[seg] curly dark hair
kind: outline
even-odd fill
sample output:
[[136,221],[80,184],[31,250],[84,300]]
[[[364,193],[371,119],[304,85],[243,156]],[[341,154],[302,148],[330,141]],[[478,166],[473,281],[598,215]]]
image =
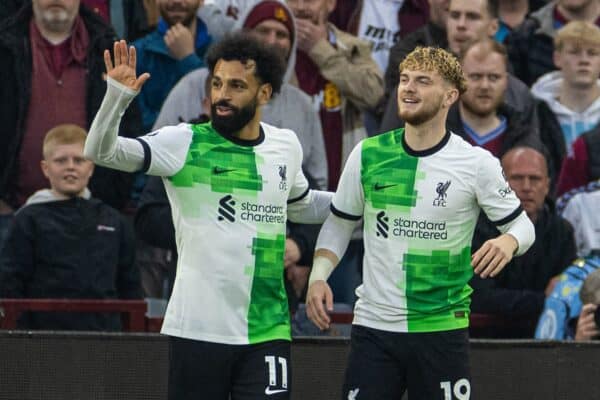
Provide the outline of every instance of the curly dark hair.
[[273,94],[279,93],[283,82],[283,77],[286,70],[286,63],[276,49],[267,45],[253,36],[243,32],[237,32],[226,36],[223,40],[219,41],[210,48],[206,56],[206,60],[210,71],[214,74],[214,68],[219,60],[232,61],[239,61],[245,65],[250,59],[256,64],[255,75],[262,84],[267,83],[271,85]]

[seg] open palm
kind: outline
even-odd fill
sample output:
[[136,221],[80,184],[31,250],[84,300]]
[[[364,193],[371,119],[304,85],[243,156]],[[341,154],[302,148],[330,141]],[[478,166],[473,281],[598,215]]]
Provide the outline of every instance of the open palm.
[[138,77],[136,75],[136,52],[135,47],[132,46],[128,49],[126,42],[123,40],[114,42],[114,66],[109,50],[104,50],[104,58],[107,74],[110,78],[135,91],[139,91],[143,85],[150,77],[150,73],[144,73]]

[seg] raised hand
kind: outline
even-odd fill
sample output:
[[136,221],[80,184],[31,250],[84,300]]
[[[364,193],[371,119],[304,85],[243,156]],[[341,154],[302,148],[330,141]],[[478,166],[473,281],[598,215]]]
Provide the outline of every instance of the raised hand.
[[114,56],[114,66],[109,50],[104,50],[104,60],[108,77],[133,90],[139,91],[143,85],[150,77],[150,73],[144,73],[138,77],[136,73],[136,52],[135,47],[131,46],[127,49],[127,43],[123,40],[119,41],[115,41],[113,50]]

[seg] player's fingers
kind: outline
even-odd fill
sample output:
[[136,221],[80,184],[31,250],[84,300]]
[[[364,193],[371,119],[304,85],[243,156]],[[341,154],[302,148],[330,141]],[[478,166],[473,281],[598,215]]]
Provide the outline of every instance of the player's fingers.
[[498,275],[504,268],[508,262],[508,261],[503,255],[499,255],[496,259],[495,257],[493,264],[495,264],[491,270],[489,274],[490,277],[494,277]]
[[[333,294],[329,287],[325,294],[325,302],[327,310],[327,311],[332,312],[333,310]],[[327,315],[327,319],[329,320],[330,319],[329,315]]]
[[137,91],[139,91],[146,81],[150,78],[150,74],[148,73],[143,73],[142,75],[137,78],[134,84],[134,89]]
[[482,259],[476,269],[476,273],[478,273],[482,278],[486,278],[495,266],[494,260],[496,259],[496,255],[494,251],[490,249]]
[[472,260],[471,260],[473,268],[476,268],[480,262],[481,258],[485,255],[488,249],[489,245],[488,243],[484,243],[472,256]]
[[120,65],[120,49],[119,42],[115,40],[113,48],[114,66],[116,67]]
[[129,63],[129,52],[128,48],[127,43],[125,40],[121,40],[120,42],[122,59],[121,61],[123,65],[124,64],[128,65]]
[[134,46],[130,46],[129,49],[129,65],[132,69],[136,70],[137,58],[136,50]]
[[312,308],[313,322],[321,329],[328,329],[329,318],[324,308],[324,302],[326,295],[319,290],[319,293],[313,292],[310,300]]
[[489,262],[489,257],[494,255],[490,255],[491,249],[489,244],[485,243],[473,256],[472,261],[472,265],[476,274],[482,273],[481,272],[487,264],[487,259]]
[[312,300],[311,300],[307,302],[307,316],[318,328],[322,330],[325,329],[324,326],[324,321],[321,321],[317,307],[316,303]]
[[113,69],[113,65],[110,52],[108,49],[104,51],[103,55],[106,71],[109,72]]

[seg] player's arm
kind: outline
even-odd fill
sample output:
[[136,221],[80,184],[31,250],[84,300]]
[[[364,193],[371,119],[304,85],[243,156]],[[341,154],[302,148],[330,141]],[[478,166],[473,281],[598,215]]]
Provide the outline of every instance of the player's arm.
[[306,308],[308,318],[312,321],[321,329],[328,329],[330,322],[329,312],[333,311],[333,294],[327,282],[327,280],[343,255],[347,248],[354,230],[358,222],[358,219],[349,219],[343,218],[331,213],[323,225],[320,232],[317,240],[315,253],[311,272],[308,283],[308,291],[306,297]]
[[510,261],[515,256],[523,255],[535,241],[535,230],[533,225],[524,211],[520,211],[517,217],[507,224],[498,227],[502,234],[495,238],[487,241],[473,254],[472,261],[474,272],[483,278],[496,276]]
[[523,255],[535,241],[535,228],[521,207],[520,202],[504,177],[499,161],[488,153],[483,153],[479,166],[475,187],[478,203],[491,221],[493,221],[502,234],[485,242],[472,256],[472,264],[475,273],[484,278],[496,276],[515,255]]
[[364,211],[364,194],[360,178],[361,162],[361,143],[354,148],[347,161],[341,176],[337,191],[332,199],[331,212],[321,229],[317,241],[312,270],[309,279],[306,301],[307,316],[321,329],[328,329],[330,322],[330,318],[327,311],[333,311],[333,294],[326,281],[346,250],[352,234]]
[[108,50],[104,51],[104,58],[107,74],[107,91],[104,97],[102,104],[95,117],[87,137],[84,149],[84,155],[96,164],[129,172],[134,172],[142,169],[144,162],[144,148],[138,140],[118,136],[118,130],[121,119],[130,103],[138,93],[144,83],[150,76],[146,73],[136,77],[136,54],[133,45],[128,51],[126,41],[114,42],[114,65]]
[[293,198],[288,201],[288,216],[289,220],[296,223],[313,224],[319,224],[324,222],[328,216],[333,194],[332,192],[308,189],[307,187],[301,198]]
[[303,158],[302,149],[294,133],[294,143],[295,149],[294,153],[295,158],[293,162],[295,173],[293,182],[288,196],[287,207],[287,213],[288,219],[292,222],[308,224],[319,224],[323,223],[329,214],[330,205],[333,193],[329,192],[309,189],[309,184],[302,170],[301,166]]

